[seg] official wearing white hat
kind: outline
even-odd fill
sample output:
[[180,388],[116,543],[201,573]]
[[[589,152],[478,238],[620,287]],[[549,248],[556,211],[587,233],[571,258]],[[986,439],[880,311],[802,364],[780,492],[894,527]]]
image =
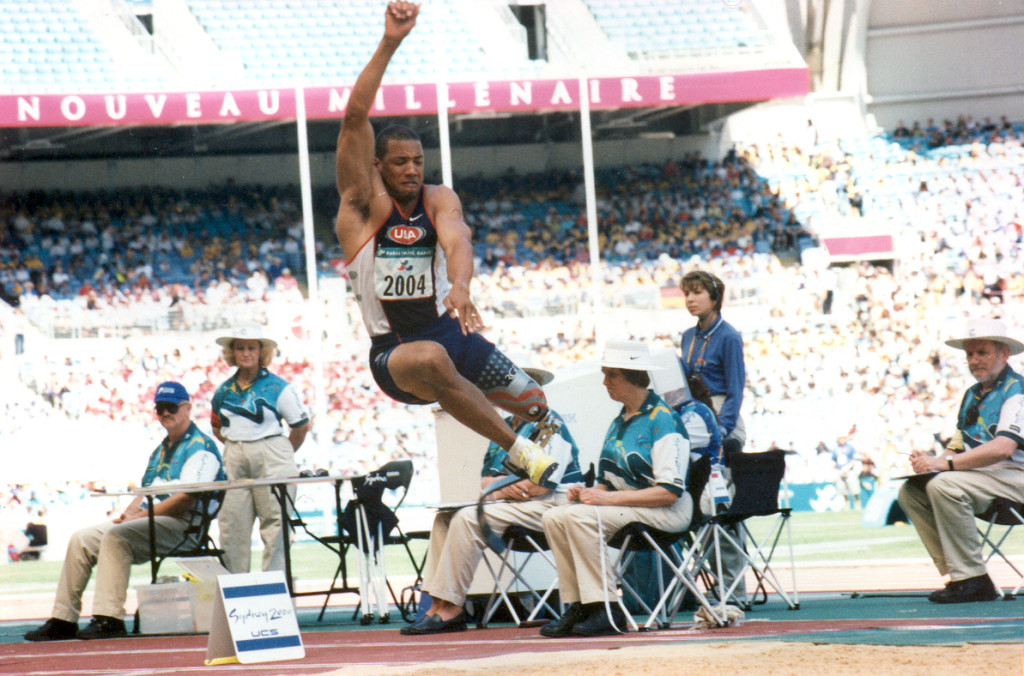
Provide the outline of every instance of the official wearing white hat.
[[977,381],[963,396],[958,414],[956,434],[941,457],[913,451],[911,460],[914,471],[925,476],[908,479],[899,492],[899,503],[910,518],[940,573],[949,576],[948,585],[930,595],[930,600],[937,603],[956,603],[992,600],[1000,596],[986,570],[981,540],[975,524],[975,514],[984,512],[997,497],[1024,502],[1024,378],[1008,365],[1008,357],[1024,352],[1024,344],[1010,336],[1005,323],[994,319],[974,319],[967,322],[964,330],[944,343],[966,353],[969,370]]
[[[215,342],[222,347],[222,357],[228,365],[237,367],[231,377],[218,387],[211,403],[211,423],[214,435],[224,444],[224,469],[229,479],[292,477],[299,475],[293,454],[303,442],[310,427],[310,414],[297,388],[267,369],[276,351],[277,342],[264,335],[263,326],[247,323],[217,338]],[[256,517],[260,519],[260,534],[264,544],[262,570],[282,570],[284,566],[281,517],[279,504],[268,486],[227,491],[218,519],[225,564],[231,573],[250,572],[251,534]]]
[[570,604],[561,618],[543,627],[540,634],[550,637],[607,635],[625,630],[626,619],[616,600],[616,590],[610,573],[613,564],[604,543],[629,522],[642,522],[659,529],[677,532],[686,528],[692,516],[692,499],[684,490],[691,447],[682,420],[656,393],[648,389],[651,370],[657,369],[646,344],[634,341],[608,343],[600,361],[608,397],[622,404],[621,412],[610,424],[601,452],[596,482],[591,488],[579,484],[569,487],[567,504],[551,508],[543,515],[543,527],[556,563],[562,602]]

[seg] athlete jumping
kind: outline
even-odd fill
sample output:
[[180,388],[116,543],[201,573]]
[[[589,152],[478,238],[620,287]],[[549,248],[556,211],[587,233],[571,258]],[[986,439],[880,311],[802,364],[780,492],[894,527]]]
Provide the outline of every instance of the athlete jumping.
[[371,340],[370,368],[381,390],[397,401],[412,404],[437,403],[458,421],[507,450],[514,469],[538,484],[547,484],[558,463],[534,440],[519,437],[494,409],[496,405],[524,419],[539,422],[537,437],[546,438],[552,433],[545,395],[537,383],[476,331],[485,327],[469,293],[473,274],[473,251],[459,196],[445,185],[424,185],[424,155],[421,141],[411,129],[398,126],[387,127],[375,137],[368,116],[389,61],[416,23],[419,3],[390,1],[386,10],[384,36],[353,87],[343,119],[337,145],[336,172],[340,201],[335,230],[345,256],[353,291]]

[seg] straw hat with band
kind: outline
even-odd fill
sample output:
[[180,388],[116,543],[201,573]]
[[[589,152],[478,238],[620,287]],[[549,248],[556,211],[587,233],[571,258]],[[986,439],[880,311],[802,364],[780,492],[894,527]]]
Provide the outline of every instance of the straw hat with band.
[[229,335],[218,337],[215,342],[222,347],[230,347],[235,339],[246,340],[257,340],[263,345],[268,345],[272,348],[277,348],[277,343],[273,340],[263,336],[263,329],[261,325],[257,324],[250,324],[237,327],[231,331]]

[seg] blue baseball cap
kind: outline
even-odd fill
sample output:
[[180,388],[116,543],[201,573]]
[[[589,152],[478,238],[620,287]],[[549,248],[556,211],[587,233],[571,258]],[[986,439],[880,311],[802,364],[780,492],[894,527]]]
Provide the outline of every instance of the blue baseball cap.
[[190,398],[188,393],[184,386],[177,382],[172,381],[168,381],[158,385],[154,399],[157,402],[164,402],[177,403],[188,402]]

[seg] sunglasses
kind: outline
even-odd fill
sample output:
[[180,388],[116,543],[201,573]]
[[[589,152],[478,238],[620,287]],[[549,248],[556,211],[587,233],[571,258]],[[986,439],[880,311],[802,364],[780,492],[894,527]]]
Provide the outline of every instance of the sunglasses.
[[178,403],[166,402],[157,402],[155,409],[157,414],[162,415],[166,413],[173,415],[177,413],[180,406]]

